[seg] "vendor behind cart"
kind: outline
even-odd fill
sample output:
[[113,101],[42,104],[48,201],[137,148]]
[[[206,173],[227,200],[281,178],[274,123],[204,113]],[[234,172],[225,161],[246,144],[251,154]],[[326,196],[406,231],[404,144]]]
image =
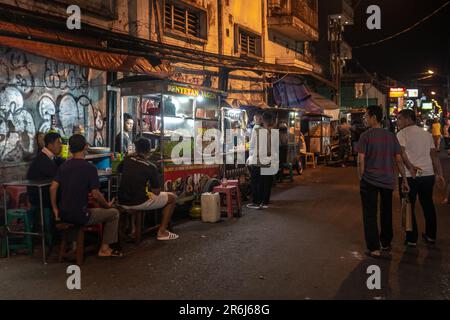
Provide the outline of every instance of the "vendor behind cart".
[[123,145],[122,142],[122,132],[118,132],[120,133],[116,136],[115,143],[115,151],[119,153],[125,154],[129,154],[134,152],[133,136],[134,121],[131,115],[127,113],[124,113],[123,141]]

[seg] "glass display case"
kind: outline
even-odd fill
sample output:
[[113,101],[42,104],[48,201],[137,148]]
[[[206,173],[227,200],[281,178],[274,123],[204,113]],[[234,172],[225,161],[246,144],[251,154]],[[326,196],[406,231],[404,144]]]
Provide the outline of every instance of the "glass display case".
[[222,175],[229,179],[237,179],[240,175],[244,174],[246,169],[245,162],[248,156],[249,142],[249,135],[247,134],[248,118],[247,112],[241,109],[227,108],[221,108],[221,118],[222,138],[224,142],[223,149],[224,161],[225,165],[223,169]]
[[316,154],[320,156],[325,155],[330,152],[331,134],[331,118],[325,115],[309,114],[305,114],[303,117],[304,127],[306,131],[303,133],[305,134],[308,151]]

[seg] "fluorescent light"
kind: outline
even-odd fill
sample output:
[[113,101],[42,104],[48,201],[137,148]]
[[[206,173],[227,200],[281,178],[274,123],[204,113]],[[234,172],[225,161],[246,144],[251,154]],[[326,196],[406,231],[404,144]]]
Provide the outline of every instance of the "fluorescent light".
[[185,104],[183,103],[187,103],[189,102],[189,98],[187,97],[175,97],[177,98],[173,98],[175,99],[179,101],[179,102]]

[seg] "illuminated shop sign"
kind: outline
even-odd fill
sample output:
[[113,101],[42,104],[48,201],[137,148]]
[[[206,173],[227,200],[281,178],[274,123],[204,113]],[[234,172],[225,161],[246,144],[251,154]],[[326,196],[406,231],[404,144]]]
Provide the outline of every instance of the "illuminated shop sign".
[[175,85],[169,85],[168,87],[168,91],[177,94],[189,96],[194,97],[200,97],[214,99],[216,98],[216,94],[214,93],[201,90],[188,87],[179,86]]
[[433,108],[433,103],[431,102],[427,103],[423,103],[422,105],[422,109],[425,110],[432,110]]
[[404,97],[405,93],[406,93],[406,89],[404,88],[390,88],[389,95],[389,97],[394,98]]
[[419,90],[417,89],[407,89],[407,94],[409,98],[415,98],[419,97]]

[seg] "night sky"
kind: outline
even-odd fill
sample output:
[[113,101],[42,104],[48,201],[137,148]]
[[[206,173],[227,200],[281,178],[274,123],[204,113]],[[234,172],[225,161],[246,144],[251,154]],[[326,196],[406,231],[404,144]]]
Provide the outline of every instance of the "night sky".
[[[401,81],[410,81],[421,77],[420,73],[426,72],[430,68],[441,74],[445,75],[450,72],[450,4],[448,6],[428,20],[407,33],[377,45],[353,50],[354,57],[369,71],[378,73]],[[354,26],[347,27],[345,34],[346,41],[355,46],[379,40],[403,30],[425,17],[447,2],[449,0],[353,0],[355,9],[355,22]],[[373,4],[380,5],[382,18],[381,30],[367,30],[366,23],[368,16],[366,12],[368,6]],[[439,81],[445,86],[446,81],[437,77],[433,80],[422,82],[430,84]]]

